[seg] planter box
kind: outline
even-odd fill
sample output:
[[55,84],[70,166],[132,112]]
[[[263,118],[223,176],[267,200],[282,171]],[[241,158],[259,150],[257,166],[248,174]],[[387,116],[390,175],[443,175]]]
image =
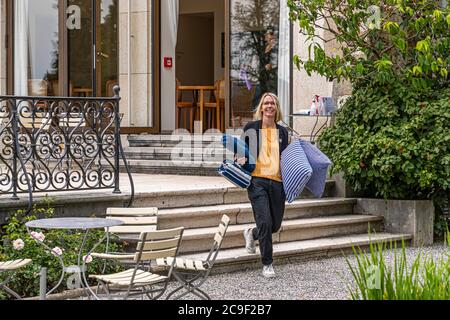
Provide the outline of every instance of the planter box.
[[384,220],[384,230],[391,233],[407,233],[412,235],[412,246],[430,246],[433,242],[433,232],[435,209],[432,200],[391,200],[375,199],[359,198],[354,208],[354,213],[359,214],[367,214],[383,216]]

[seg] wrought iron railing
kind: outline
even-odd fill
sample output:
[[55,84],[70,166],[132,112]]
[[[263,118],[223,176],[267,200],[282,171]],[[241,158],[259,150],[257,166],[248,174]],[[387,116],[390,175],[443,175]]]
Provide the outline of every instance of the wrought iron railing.
[[19,193],[28,193],[30,207],[33,201],[33,193],[38,192],[67,191],[101,189],[113,189],[113,193],[120,193],[119,177],[121,156],[125,164],[131,184],[131,193],[130,206],[134,196],[134,184],[122,148],[120,136],[121,115],[119,111],[119,88],[117,85],[114,89],[115,96],[110,98],[66,97],[34,97],[0,96],[0,195],[11,194],[13,199],[18,199]]

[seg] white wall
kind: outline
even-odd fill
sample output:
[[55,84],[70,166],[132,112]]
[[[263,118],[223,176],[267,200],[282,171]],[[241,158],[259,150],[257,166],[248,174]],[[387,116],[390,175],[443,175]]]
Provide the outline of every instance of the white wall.
[[[161,3],[161,130],[163,131],[175,129],[175,94],[176,90],[175,85],[176,56],[175,47],[171,44],[170,25],[170,21],[165,17],[169,17],[169,11],[168,2],[163,0]],[[171,69],[165,68],[164,69],[163,62],[164,57],[173,57],[173,66]]]
[[[152,77],[151,72],[151,47],[150,42],[152,29],[151,22],[151,0],[119,0],[119,82],[121,89],[121,96],[120,111],[124,113],[124,118],[122,122],[122,127],[153,127],[152,110],[151,81]],[[131,23],[128,22],[130,17]]]
[[6,94],[6,71],[7,66],[6,59],[6,44],[4,40],[5,39],[6,25],[6,0],[0,0],[0,39],[2,39],[0,42],[0,94]]

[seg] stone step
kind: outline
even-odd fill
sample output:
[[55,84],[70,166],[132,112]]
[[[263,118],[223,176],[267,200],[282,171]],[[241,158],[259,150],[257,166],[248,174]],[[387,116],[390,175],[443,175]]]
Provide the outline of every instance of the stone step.
[[[142,160],[126,159],[132,173],[158,174],[173,175],[181,175],[204,176],[219,176],[217,170],[221,163],[221,162],[192,161],[163,160]],[[125,166],[121,163],[120,168],[121,172],[124,172]]]
[[[249,203],[247,190],[233,186],[223,178],[219,177],[223,183],[219,183],[215,186],[211,186],[206,187],[201,185],[195,188],[188,188],[182,189],[182,185],[175,191],[162,191],[147,193],[136,193],[133,207],[158,207],[159,209],[180,208],[206,206],[210,206],[231,204],[244,203]],[[322,199],[328,198],[333,194],[335,183],[332,179],[326,182],[325,190]],[[316,199],[306,188],[297,199]],[[203,179],[219,179],[216,177],[206,177]],[[195,179],[191,182],[195,184]]]
[[[403,239],[408,245],[412,237],[410,234],[396,234],[381,232],[380,233],[370,234],[365,233],[306,240],[302,240],[278,243],[274,243],[273,248],[273,254],[275,269],[277,264],[289,263],[295,261],[302,261],[315,258],[321,258],[344,254],[351,254],[353,247],[358,247],[364,250],[368,248],[371,243],[388,242],[401,242]],[[261,260],[258,246],[255,254],[248,254],[244,247],[229,249],[221,248],[217,257],[212,272],[214,274],[230,272],[252,268],[261,268]],[[205,260],[209,252],[206,249],[204,252],[185,254],[181,254],[180,257],[198,260]],[[210,244],[212,245],[212,239]]]
[[201,160],[208,162],[222,162],[225,158],[232,159],[233,157],[233,153],[225,149],[220,145],[218,146],[207,146],[203,148],[195,148],[190,146],[184,147],[129,147],[124,149],[124,152],[127,159],[132,160],[173,160],[180,161]]
[[[371,232],[377,232],[381,231],[381,227],[382,217],[366,215],[340,215],[338,216],[284,220],[279,231],[273,235],[273,243],[278,243],[329,237],[365,233],[369,232],[369,224]],[[180,253],[205,251],[211,247],[217,227],[185,229],[181,246]],[[222,247],[223,248],[237,248],[245,246],[243,235],[243,231],[254,224],[229,225]]]
[[[181,225],[187,228],[214,227],[218,225],[223,214],[229,215],[231,225],[250,223],[254,222],[253,214],[251,204],[247,203],[237,203],[211,206],[193,207],[187,207],[172,209],[160,209],[158,213],[158,229],[165,229],[174,228]],[[353,206],[357,203],[356,199],[344,198],[326,198],[322,199],[308,199],[296,200],[290,204],[286,204],[284,220],[306,218],[353,214]]]
[[[131,147],[167,147],[179,145],[202,145],[219,144],[222,140],[222,135],[211,135],[207,134],[201,135],[175,135],[132,135],[128,136],[128,142]],[[233,136],[240,137],[235,135]]]

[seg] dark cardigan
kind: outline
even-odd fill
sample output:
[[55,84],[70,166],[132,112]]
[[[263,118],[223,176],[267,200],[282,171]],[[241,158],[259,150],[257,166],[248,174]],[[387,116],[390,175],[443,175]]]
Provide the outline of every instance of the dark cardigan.
[[[256,160],[258,157],[260,152],[261,146],[260,135],[261,137],[262,120],[253,121],[246,124],[243,134],[241,136],[241,140],[245,141],[250,150],[251,154],[256,155]],[[289,139],[289,135],[286,128],[278,124],[276,124],[279,134],[279,146],[280,156],[283,151],[287,148]],[[257,164],[250,164],[247,155],[247,160],[243,168],[250,172],[253,172]]]

